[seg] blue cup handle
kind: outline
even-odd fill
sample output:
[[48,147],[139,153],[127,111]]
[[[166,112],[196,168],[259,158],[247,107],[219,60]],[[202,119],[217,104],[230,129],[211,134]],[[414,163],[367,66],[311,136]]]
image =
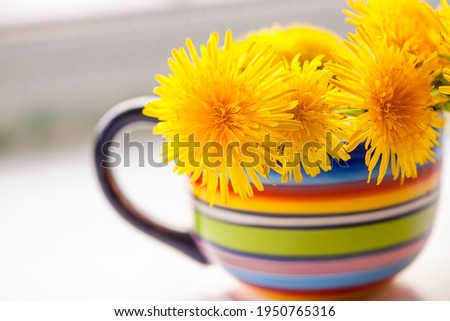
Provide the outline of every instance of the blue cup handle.
[[95,137],[95,168],[100,185],[105,195],[111,204],[124,219],[142,231],[180,251],[195,260],[204,264],[209,264],[206,258],[200,251],[190,233],[177,231],[140,212],[125,196],[122,192],[114,177],[111,165],[109,148],[117,133],[125,127],[133,123],[139,123],[146,122],[154,125],[158,123],[157,119],[148,117],[141,114],[145,103],[155,98],[149,96],[145,96],[127,100],[118,104],[103,116],[97,125]]

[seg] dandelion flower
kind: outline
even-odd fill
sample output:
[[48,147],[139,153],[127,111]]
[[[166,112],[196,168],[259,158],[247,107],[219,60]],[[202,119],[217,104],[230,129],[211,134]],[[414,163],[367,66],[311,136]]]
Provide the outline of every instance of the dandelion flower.
[[288,67],[291,77],[285,85],[296,90],[284,98],[298,102],[295,108],[291,111],[294,115],[294,119],[300,123],[298,130],[283,131],[282,134],[285,140],[290,145],[284,144],[283,154],[287,157],[283,162],[284,171],[282,178],[283,182],[294,179],[297,183],[302,181],[302,169],[307,175],[316,176],[321,170],[326,171],[331,170],[331,157],[340,160],[346,160],[350,158],[343,148],[334,148],[339,145],[343,146],[342,139],[346,137],[349,129],[342,117],[334,106],[326,102],[325,98],[327,94],[336,90],[330,82],[332,75],[329,71],[323,70],[321,55],[311,61],[305,60],[303,64],[299,63],[300,55],[296,55]]
[[[409,43],[408,48],[408,52],[425,59],[437,52],[441,41],[439,21],[437,14],[426,2],[418,0],[369,0],[365,1],[359,0],[349,0],[348,3],[354,12],[347,10],[343,11],[350,17],[346,20],[357,27],[364,26],[364,28],[371,38],[381,37],[386,36],[388,44],[400,48],[404,48],[405,44]],[[437,66],[446,62],[435,55],[435,62]]]
[[432,107],[433,103],[432,90],[436,72],[429,60],[420,60],[416,57],[408,54],[408,47],[400,49],[387,43],[386,38],[371,38],[363,29],[359,29],[356,36],[350,35],[351,42],[347,43],[352,53],[346,57],[342,57],[341,65],[331,64],[327,67],[336,74],[337,79],[331,81],[343,92],[330,94],[328,98],[330,102],[359,109],[365,112],[356,118],[356,129],[349,139],[348,151],[352,151],[355,147],[365,140],[366,154],[366,163],[369,173],[368,182],[375,168],[379,163],[378,179],[376,183],[380,184],[390,165],[394,180],[400,176],[402,181],[406,178],[415,178],[417,174],[417,165],[422,165],[428,161],[434,162],[433,146],[439,145],[438,139],[439,133],[435,128],[440,128],[444,125]]
[[[171,72],[168,76],[159,75],[155,78],[161,84],[154,91],[160,98],[145,105],[143,114],[160,119],[154,130],[155,134],[161,134],[169,143],[163,153],[168,161],[175,161],[175,172],[190,175],[192,183],[202,180],[200,187],[205,188],[210,204],[214,203],[217,191],[220,191],[222,201],[226,202],[230,184],[234,192],[245,198],[254,194],[251,183],[259,190],[264,189],[260,177],[267,175],[267,168],[263,162],[246,167],[241,162],[246,160],[240,147],[247,143],[253,146],[252,152],[262,158],[265,154],[264,148],[259,144],[266,135],[277,129],[287,129],[296,127],[289,110],[295,106],[295,102],[287,102],[281,99],[290,91],[283,92],[281,88],[287,77],[282,68],[282,63],[274,63],[277,55],[269,47],[258,50],[251,44],[242,55],[236,55],[236,44],[233,39],[229,30],[226,34],[223,47],[219,47],[219,37],[217,33],[212,33],[206,45],[201,45],[199,54],[190,39],[185,40],[188,54],[184,48],[172,51],[172,57],[168,61]],[[170,143],[176,141],[189,142],[192,136],[198,148],[185,148],[176,153]],[[215,155],[213,161],[206,159],[205,150]]]
[[240,43],[243,44],[254,43],[261,48],[270,45],[277,52],[279,61],[285,58],[290,62],[297,54],[300,54],[300,61],[311,60],[317,56],[323,55],[326,62],[331,59],[331,52],[339,53],[345,50],[338,35],[331,31],[312,26],[304,25],[292,25],[284,28],[275,24],[272,28],[264,28],[256,32],[249,33]]

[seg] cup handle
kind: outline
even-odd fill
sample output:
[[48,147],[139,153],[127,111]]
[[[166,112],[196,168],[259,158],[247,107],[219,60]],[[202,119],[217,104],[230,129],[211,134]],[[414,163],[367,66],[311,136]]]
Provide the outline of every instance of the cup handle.
[[123,218],[142,231],[182,252],[198,262],[205,264],[209,264],[206,258],[200,251],[192,237],[188,232],[183,232],[175,230],[142,213],[125,197],[115,179],[113,173],[111,163],[107,161],[111,155],[110,152],[111,143],[114,139],[117,133],[126,126],[133,123],[146,122],[155,125],[158,121],[157,119],[148,117],[141,114],[145,103],[155,98],[149,96],[145,96],[127,100],[118,104],[105,114],[96,127],[95,144],[95,166],[98,179],[101,187],[108,200]]

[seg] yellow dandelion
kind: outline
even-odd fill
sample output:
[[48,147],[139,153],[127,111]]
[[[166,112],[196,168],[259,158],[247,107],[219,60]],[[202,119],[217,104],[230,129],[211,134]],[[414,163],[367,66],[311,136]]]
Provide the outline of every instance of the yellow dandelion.
[[297,54],[300,54],[300,61],[311,60],[317,56],[323,55],[325,61],[331,60],[331,52],[341,53],[345,49],[338,35],[331,31],[314,26],[304,25],[293,25],[286,27],[275,25],[271,28],[264,28],[256,32],[249,33],[240,43],[243,44],[254,43],[261,48],[263,48],[268,45],[272,46],[277,53],[279,61],[285,58],[290,62]]
[[[349,0],[348,3],[354,12],[347,10],[343,11],[350,17],[346,20],[358,27],[363,26],[370,37],[382,37],[386,36],[388,44],[393,45],[399,48],[404,48],[405,44],[408,43],[408,52],[417,56],[427,58],[437,52],[441,41],[439,21],[437,14],[426,2],[418,0],[369,0],[365,1],[361,0]],[[438,66],[446,62],[435,55],[435,61]]]
[[347,43],[352,53],[346,57],[342,57],[341,65],[331,64],[327,67],[336,74],[337,79],[331,80],[343,92],[330,94],[328,98],[330,102],[359,109],[365,112],[356,118],[356,129],[349,139],[348,151],[352,151],[355,147],[365,140],[366,151],[366,163],[369,172],[368,181],[370,181],[373,172],[378,164],[379,166],[377,183],[380,184],[390,165],[394,179],[401,177],[402,181],[406,178],[415,178],[417,174],[417,165],[422,165],[428,161],[433,162],[435,154],[432,149],[439,144],[438,139],[439,133],[435,128],[440,128],[444,125],[432,107],[433,103],[432,90],[436,72],[429,60],[420,60],[416,57],[408,54],[408,48],[399,48],[388,45],[386,38],[370,38],[363,28],[358,30],[356,36],[350,35],[351,42]]
[[[273,63],[276,59],[276,54],[268,47],[258,51],[253,45],[241,56],[235,54],[236,44],[233,39],[229,30],[226,34],[223,47],[219,47],[219,37],[217,33],[212,33],[206,45],[201,45],[199,54],[189,38],[185,41],[188,52],[183,48],[171,51],[173,56],[168,62],[172,73],[167,76],[159,75],[155,78],[161,84],[153,91],[159,96],[158,100],[148,103],[143,112],[146,116],[157,117],[160,121],[154,130],[156,134],[161,134],[169,143],[163,152],[168,161],[175,161],[175,172],[190,175],[192,183],[202,180],[200,186],[206,188],[207,199],[213,204],[217,191],[221,193],[222,201],[226,202],[230,184],[233,191],[243,198],[253,195],[252,183],[259,191],[263,189],[260,177],[267,174],[267,165],[262,161],[267,152],[259,143],[264,141],[264,137],[276,129],[295,128],[295,122],[290,119],[294,116],[288,112],[296,104],[280,99],[290,91],[281,91],[288,76],[282,71],[283,63]],[[261,161],[245,167],[242,162],[247,160],[241,149],[245,143],[252,146],[251,151],[259,157]],[[174,145],[170,142],[196,142],[176,153]],[[208,159],[206,152],[214,155],[214,159]],[[276,150],[269,155],[275,154]]]
[[336,90],[330,82],[332,75],[329,71],[323,70],[321,56],[315,58],[311,61],[305,60],[303,64],[299,63],[300,55],[296,55],[288,67],[291,77],[285,86],[296,90],[284,98],[298,102],[295,108],[291,111],[294,115],[294,119],[300,123],[298,130],[281,131],[287,144],[283,145],[283,153],[287,158],[281,161],[285,170],[282,177],[283,182],[294,179],[297,183],[302,181],[302,169],[307,175],[316,176],[321,170],[326,171],[331,170],[331,157],[340,160],[346,160],[350,158],[343,148],[334,148],[339,145],[343,145],[342,139],[346,137],[349,129],[335,107],[325,100],[326,95]]

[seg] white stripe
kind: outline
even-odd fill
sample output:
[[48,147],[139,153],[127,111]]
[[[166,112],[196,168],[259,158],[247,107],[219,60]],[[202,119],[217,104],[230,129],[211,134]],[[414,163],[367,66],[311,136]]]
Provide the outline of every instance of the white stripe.
[[194,199],[194,206],[201,214],[221,221],[244,225],[283,227],[310,227],[333,226],[357,224],[386,219],[393,218],[426,206],[436,201],[440,190],[436,190],[431,193],[414,201],[401,205],[385,209],[367,212],[363,212],[356,214],[342,215],[340,214],[336,216],[330,215],[325,216],[317,215],[317,217],[301,217],[297,216],[287,217],[288,216],[280,217],[265,217],[264,214],[258,215],[253,215],[217,207],[211,207],[207,204],[197,199]]

